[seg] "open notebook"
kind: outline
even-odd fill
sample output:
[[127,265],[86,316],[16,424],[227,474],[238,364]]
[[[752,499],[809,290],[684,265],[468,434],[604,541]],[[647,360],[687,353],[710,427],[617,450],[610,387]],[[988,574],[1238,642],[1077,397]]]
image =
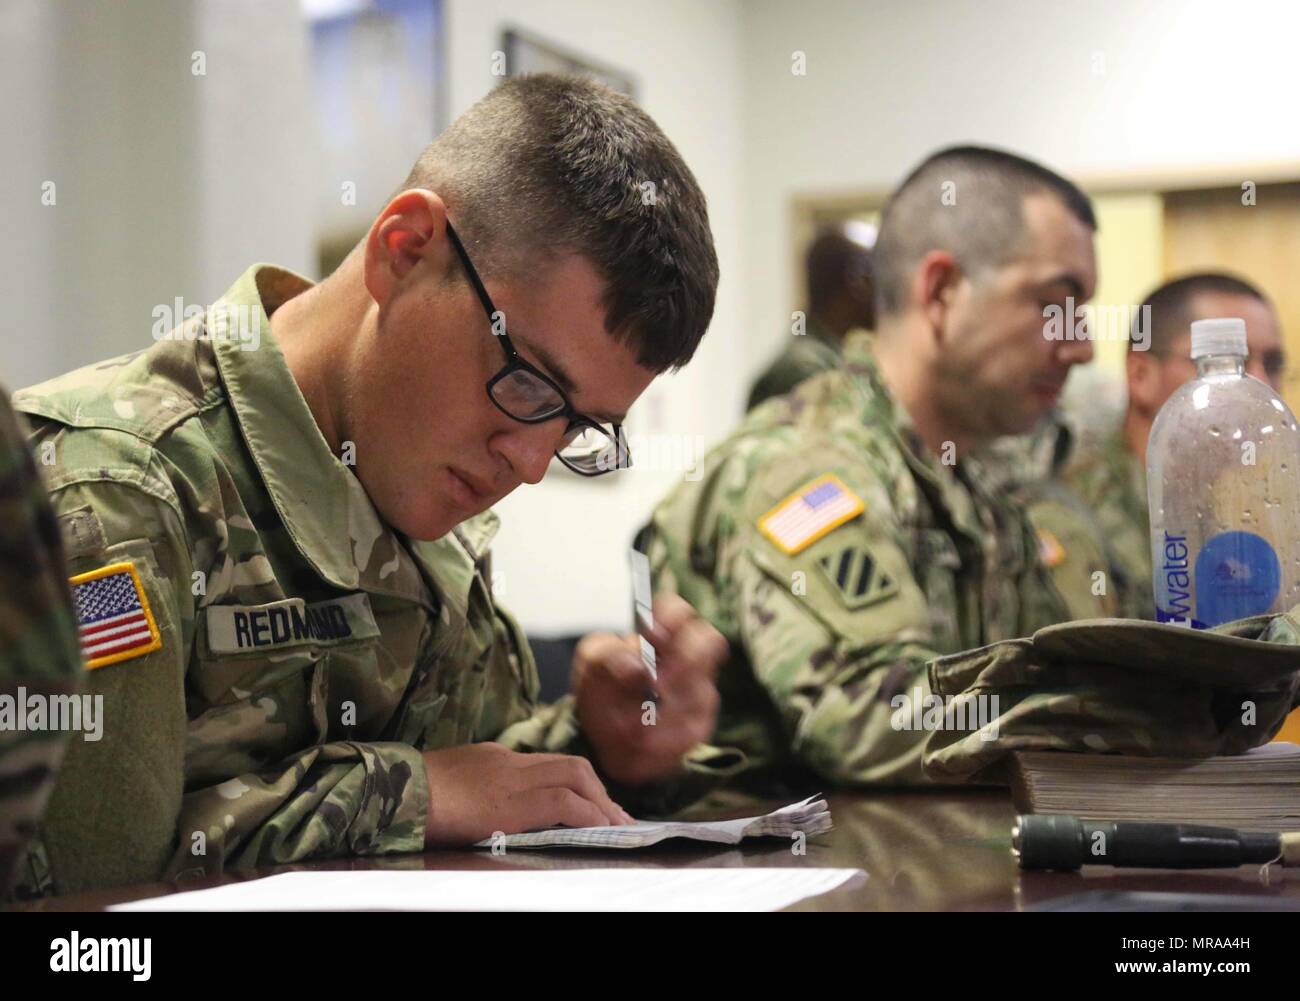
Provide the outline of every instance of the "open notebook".
[[1281,831],[1300,829],[1300,745],[1271,742],[1242,755],[1198,760],[1044,751],[1014,753],[1011,780],[1014,803],[1021,813],[1071,814],[1089,820],[1139,820],[1233,827],[1246,830]]
[[826,801],[815,795],[762,816],[720,821],[688,822],[660,822],[640,821],[633,824],[614,827],[560,828],[489,838],[477,843],[476,847],[535,848],[549,847],[642,848],[673,838],[734,845],[745,839],[769,836],[788,839],[798,832],[810,837],[829,831],[833,825]]

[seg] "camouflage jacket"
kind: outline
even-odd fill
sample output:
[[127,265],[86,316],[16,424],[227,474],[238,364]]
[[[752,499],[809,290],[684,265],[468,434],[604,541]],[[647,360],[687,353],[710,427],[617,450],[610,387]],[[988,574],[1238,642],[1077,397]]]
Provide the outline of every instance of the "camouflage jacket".
[[[6,395],[0,391],[0,901],[6,897],[26,847],[44,812],[69,731],[46,727],[54,718],[47,708],[41,728],[32,728],[27,710],[33,700],[72,699],[83,674],[80,650],[57,524],[35,465],[25,448],[24,437]],[[92,738],[88,731],[73,738]]]
[[88,689],[104,696],[106,722],[102,741],[73,747],[54,795],[42,847],[58,891],[336,855],[422,851],[429,796],[420,751],[495,738],[517,749],[582,749],[570,699],[538,710],[536,665],[518,626],[492,599],[487,547],[498,522],[488,511],[434,543],[401,538],[382,522],[350,468],[331,453],[270,332],[269,312],[310,284],[293,273],[263,265],[248,269],[220,300],[145,351],[88,367],[24,391],[15,400],[32,419],[34,446],[56,456],[47,478],[64,530],[74,585],[110,572],[130,603],[135,588],[149,618],[148,643],[101,660],[89,659]]
[[846,341],[844,368],[809,379],[794,391],[751,412],[739,430],[707,456],[699,480],[680,484],[657,508],[644,536],[659,588],[677,591],[714,623],[732,644],[733,656],[718,675],[722,703],[716,740],[745,750],[753,767],[750,783],[830,781],[859,784],[922,784],[921,753],[925,733],[905,726],[894,713],[928,694],[926,662],[936,656],[1026,634],[1065,617],[1065,604],[1038,561],[1036,542],[1021,508],[987,488],[987,472],[974,457],[947,466],[930,454],[878,376],[866,334]]
[[1145,471],[1141,462],[1128,446],[1121,429],[1116,429],[1102,437],[1082,437],[1060,475],[1061,480],[1086,504],[1107,539],[1117,578],[1121,578],[1119,614],[1124,617],[1154,620],[1150,531]]
[[841,359],[840,349],[829,333],[809,317],[806,334],[799,336],[792,336],[789,343],[756,380],[751,389],[746,409],[752,409],[773,396],[784,395],[804,380],[816,374],[839,367]]
[[1010,760],[1020,751],[1056,751],[1195,759],[1241,754],[1273,738],[1300,694],[1300,608],[1284,613],[1249,617],[1204,630],[1134,620],[1100,619],[1054,625],[1023,638],[936,659],[928,666],[932,691],[968,708],[964,717],[980,725],[936,728],[927,742],[925,771],[939,781],[1005,782],[1015,770]]
[[1117,542],[1108,535],[1092,508],[1061,479],[1061,472],[1080,437],[1065,414],[1054,412],[1028,435],[1000,438],[979,449],[979,456],[1000,489],[1010,494],[1025,508],[1035,532],[1041,562],[1048,569],[1067,606],[1069,619],[1088,619],[1124,615],[1132,582],[1115,548]]

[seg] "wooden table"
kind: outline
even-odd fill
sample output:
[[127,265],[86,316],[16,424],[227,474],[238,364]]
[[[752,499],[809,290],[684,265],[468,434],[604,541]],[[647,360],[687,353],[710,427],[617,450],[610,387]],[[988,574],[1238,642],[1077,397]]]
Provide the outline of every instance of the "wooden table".
[[[922,792],[842,792],[828,796],[835,828],[830,833],[808,840],[806,855],[793,856],[790,844],[769,840],[735,848],[703,848],[683,842],[634,853],[582,850],[512,851],[501,857],[482,851],[440,851],[417,855],[341,859],[239,872],[178,885],[156,883],[78,894],[31,903],[16,909],[52,911],[97,910],[116,903],[298,869],[506,869],[529,868],[800,866],[863,868],[867,879],[794,906],[793,910],[820,911],[1014,910],[1030,908],[1091,891],[1146,891],[1250,897],[1262,906],[1289,903],[1300,908],[1300,875],[1273,866],[1267,885],[1261,881],[1258,867],[1198,872],[1123,870],[1092,866],[1081,873],[1021,873],[1009,851],[1014,811],[1006,791],[934,791]],[[780,804],[720,797],[691,811],[694,815],[746,816]]]

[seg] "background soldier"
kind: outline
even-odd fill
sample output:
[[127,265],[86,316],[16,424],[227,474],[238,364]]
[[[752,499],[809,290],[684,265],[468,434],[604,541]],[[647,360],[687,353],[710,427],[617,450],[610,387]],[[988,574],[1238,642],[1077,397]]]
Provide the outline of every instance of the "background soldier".
[[[82,675],[81,656],[58,530],[46,493],[6,395],[0,392],[0,697],[14,701],[14,714],[26,711],[19,701],[20,694],[45,698],[77,692]],[[66,732],[16,728],[16,714],[0,722],[0,902],[9,894],[28,843],[42,817],[68,737]]]
[[875,251],[878,333],[849,338],[843,370],[815,376],[778,403],[753,411],[736,433],[710,454],[700,480],[681,484],[658,506],[646,534],[658,586],[681,594],[723,631],[734,652],[718,678],[722,704],[716,739],[741,748],[750,756],[754,781],[773,779],[882,784],[920,783],[923,734],[892,725],[898,700],[926,697],[925,663],[935,656],[1024,635],[1068,616],[1067,606],[1039,563],[1037,544],[1022,509],[990,487],[988,472],[972,454],[977,445],[1001,435],[1024,434],[1054,406],[1071,366],[1092,358],[1091,342],[1046,338],[1043,304],[1088,300],[1096,284],[1091,205],[1074,185],[1038,164],[995,150],[965,146],[936,153],[914,170],[887,203]]
[[786,346],[754,383],[746,407],[751,409],[772,396],[784,395],[809,376],[834,368],[839,364],[843,340],[850,330],[875,328],[871,251],[850,226],[842,226],[820,232],[810,245],[806,257],[808,301],[803,324],[797,333],[792,333]]
[[[1273,306],[1257,288],[1240,278],[1220,273],[1197,273],[1164,283],[1148,295],[1143,307],[1150,309],[1149,320],[1133,331],[1126,364],[1128,402],[1120,424],[1107,432],[1081,435],[1058,476],[1066,487],[1081,499],[1107,539],[1122,617],[1149,619],[1155,618],[1145,463],[1146,446],[1156,414],[1173,392],[1196,375],[1196,364],[1190,357],[1190,324],[1199,319],[1238,316],[1246,321],[1249,351],[1246,372],[1280,391],[1285,362],[1282,334]],[[1034,522],[1048,532],[1069,532],[1073,523],[1064,509],[1033,505]],[[1133,348],[1148,343],[1148,351]]]

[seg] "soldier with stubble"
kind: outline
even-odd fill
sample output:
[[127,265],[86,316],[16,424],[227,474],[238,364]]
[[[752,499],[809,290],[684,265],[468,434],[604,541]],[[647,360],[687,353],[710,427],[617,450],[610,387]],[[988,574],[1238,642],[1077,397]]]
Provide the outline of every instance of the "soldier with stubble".
[[740,781],[758,786],[922,784],[921,753],[927,733],[894,726],[899,707],[928,695],[926,665],[933,657],[1024,635],[1069,617],[1067,602],[1046,571],[1025,511],[999,490],[975,449],[1000,436],[1027,433],[1055,404],[1071,366],[1091,359],[1091,343],[1048,339],[1043,322],[1045,306],[1090,299],[1096,283],[1092,206],[1073,184],[1042,166],[1002,151],[970,147],[939,151],[919,165],[893,194],[884,211],[875,254],[877,333],[848,339],[842,369],[817,376],[751,412],[739,430],[709,455],[698,481],[682,483],[658,506],[644,535],[658,587],[684,596],[728,638],[733,654],[718,675],[722,703],[715,740],[745,750],[750,767]]

